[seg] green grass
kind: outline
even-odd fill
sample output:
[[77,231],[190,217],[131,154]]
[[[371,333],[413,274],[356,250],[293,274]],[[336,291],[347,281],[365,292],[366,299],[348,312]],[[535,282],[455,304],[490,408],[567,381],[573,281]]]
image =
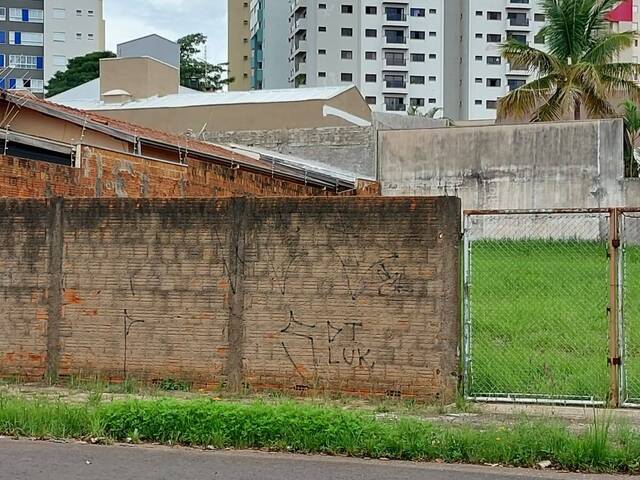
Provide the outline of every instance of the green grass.
[[564,425],[551,422],[523,422],[513,427],[494,426],[477,429],[461,426],[446,426],[413,419],[379,420],[373,414],[328,407],[286,402],[271,404],[259,402],[244,404],[203,399],[184,401],[170,399],[78,405],[10,397],[0,398],[0,434],[48,438],[79,438],[96,437],[116,441],[147,442],[221,448],[249,448],[294,452],[424,461],[440,460],[445,462],[486,463],[528,467],[544,460],[551,460],[555,467],[572,470],[603,472],[638,472],[640,464],[640,436],[629,428],[614,432],[606,418],[597,423],[586,433],[572,435]]
[[[470,390],[471,395],[512,394],[606,399],[608,384],[608,325],[607,312],[609,289],[609,267],[605,242],[573,241],[477,241],[472,244],[470,280],[470,310],[472,321],[472,370]],[[640,391],[640,309],[627,305],[626,314],[630,342],[635,348],[629,349],[626,363],[632,387]],[[640,296],[640,248],[628,248],[626,290]]]

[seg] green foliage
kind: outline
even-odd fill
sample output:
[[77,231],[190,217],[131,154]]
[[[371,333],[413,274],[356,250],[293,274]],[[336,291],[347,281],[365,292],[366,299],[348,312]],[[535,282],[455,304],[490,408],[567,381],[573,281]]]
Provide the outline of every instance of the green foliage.
[[640,166],[636,158],[636,150],[640,134],[640,113],[636,104],[629,100],[627,100],[621,104],[624,115],[623,117],[625,129],[625,176],[630,177],[636,177],[640,176]]
[[80,406],[58,402],[30,401],[13,397],[0,397],[0,434],[63,438],[105,437],[114,441],[153,442],[222,448],[255,448],[304,453],[317,453],[421,461],[441,460],[446,462],[485,463],[530,467],[541,461],[550,460],[555,467],[572,470],[600,472],[639,472],[640,435],[627,428],[617,432],[610,428],[610,419],[597,419],[588,432],[574,435],[563,425],[550,421],[523,421],[514,426],[490,426],[479,429],[463,426],[440,425],[414,419],[380,420],[369,414],[341,409],[287,402],[277,404],[216,402],[208,399],[185,401],[172,400],[132,401]]
[[195,90],[211,92],[220,90],[233,81],[233,78],[226,78],[228,72],[226,63],[215,65],[208,62],[204,59],[199,58],[207,41],[207,37],[201,33],[194,33],[178,39],[178,44],[180,45],[181,85]]
[[546,17],[546,25],[540,33],[546,43],[546,52],[512,39],[501,45],[501,55],[512,65],[536,74],[536,79],[510,92],[499,100],[498,118],[523,117],[538,121],[551,121],[561,119],[572,113],[575,119],[588,118],[603,118],[615,116],[616,112],[610,102],[614,98],[640,99],[640,89],[634,80],[640,75],[640,64],[615,62],[621,52],[633,46],[638,34],[634,32],[612,32],[605,17],[608,12],[618,4],[620,0],[542,0],[542,7]]
[[116,56],[113,52],[106,51],[102,52],[95,52],[79,57],[74,58],[69,61],[66,70],[58,72],[52,77],[47,86],[47,97],[51,97],[95,79],[99,77],[99,60],[105,58],[112,58]]

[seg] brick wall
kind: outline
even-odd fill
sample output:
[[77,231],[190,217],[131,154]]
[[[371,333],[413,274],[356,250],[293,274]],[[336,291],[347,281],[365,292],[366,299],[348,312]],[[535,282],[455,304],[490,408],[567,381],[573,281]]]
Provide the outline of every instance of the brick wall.
[[459,201],[451,198],[316,198],[260,199],[238,198],[213,201],[103,200],[0,201],[0,241],[9,246],[0,253],[0,297],[7,299],[0,305],[0,328],[10,333],[0,340],[0,373],[39,376],[96,373],[118,379],[124,376],[125,352],[128,375],[150,379],[185,378],[201,384],[306,390],[315,389],[452,399],[456,392],[459,327]]
[[49,198],[57,196],[80,198],[200,198],[226,197],[239,195],[258,196],[314,196],[331,194],[320,189],[244,170],[234,170],[228,167],[192,159],[188,159],[188,166],[166,162],[90,147],[84,147],[80,169],[43,162],[0,156],[0,197],[21,198]]

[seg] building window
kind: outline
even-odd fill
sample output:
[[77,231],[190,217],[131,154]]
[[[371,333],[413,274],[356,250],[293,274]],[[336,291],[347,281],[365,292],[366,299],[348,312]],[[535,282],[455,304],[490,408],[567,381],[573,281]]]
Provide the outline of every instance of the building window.
[[366,29],[365,32],[365,36],[368,38],[376,38],[377,36],[377,30],[375,29]]
[[[369,15],[376,15],[377,13],[377,7],[375,6],[367,6],[365,9],[365,13]],[[373,97],[374,99],[376,98],[374,97]]]
[[15,32],[11,31],[9,34],[9,43],[13,45],[40,46],[44,46],[44,34],[35,32]]
[[62,55],[54,55],[53,58],[53,65],[59,67],[66,67],[67,63],[67,57]]
[[432,54],[429,54],[429,59],[436,59],[437,57],[438,56],[434,53],[430,53]]
[[425,99],[423,98],[411,98],[410,101],[410,105],[413,107],[424,107],[425,105]]
[[94,15],[94,11],[92,10],[88,10],[87,13],[88,16],[93,17]]
[[534,21],[539,22],[545,22],[546,20],[545,14],[540,13],[536,13],[535,15],[534,13]]
[[486,63],[489,65],[500,65],[501,63],[501,57],[497,56],[487,56],[486,59]]
[[483,60],[483,56],[479,55],[477,55],[476,57],[475,55],[475,60],[477,61],[481,61]]
[[410,11],[410,15],[413,17],[425,17],[425,9],[423,8],[411,8]]
[[427,56],[423,53],[412,53],[411,56],[411,62],[425,62],[425,57]]
[[373,51],[368,51],[366,52],[365,53],[365,59],[368,60],[377,60],[377,52]]
[[486,39],[487,42],[492,43],[500,43],[502,39],[502,36],[499,34],[487,34]]
[[341,81],[344,82],[352,82],[353,80],[353,74],[351,73],[341,73]]
[[483,100],[477,99],[474,101],[475,106],[476,105],[482,105],[483,102],[481,101]]
[[0,7],[0,20],[6,20],[6,7]]
[[429,76],[428,78],[429,82],[436,82],[437,80],[436,76]]
[[435,104],[436,102],[436,98],[429,98],[428,101],[429,104]]
[[411,31],[410,33],[410,37],[411,39],[424,40],[425,38],[425,32],[423,31]]
[[487,100],[485,104],[487,109],[493,110],[497,109],[497,100]]
[[353,6],[351,5],[342,5],[341,8],[341,13],[346,14],[353,14]]
[[326,49],[319,49],[318,52],[319,55],[326,55]]
[[482,78],[478,77],[475,78],[475,83],[478,84],[482,84],[483,82]]
[[526,81],[522,79],[508,79],[507,83],[508,83],[509,90],[514,90],[521,87],[525,85]]
[[375,74],[366,74],[365,77],[365,82],[372,83],[378,82],[377,81],[377,75]]
[[410,78],[410,84],[416,84],[421,85],[425,84],[425,77],[423,76],[417,76],[411,75]]
[[81,9],[77,9],[76,11],[76,15],[78,16],[82,16],[82,11]]
[[324,3],[320,3],[318,6],[319,9],[326,9],[326,4]]
[[437,35],[438,34],[434,31],[430,31],[429,33],[429,37],[436,37]]
[[318,77],[321,78],[326,78],[326,72],[318,72]]
[[94,34],[93,33],[89,33],[88,35],[88,39],[91,40],[95,39],[94,38]]
[[377,97],[373,96],[368,96],[364,99],[366,99],[367,104],[372,105],[376,105],[377,101]]
[[62,8],[54,8],[53,11],[53,18],[56,19],[65,19],[66,17],[66,9]]
[[326,26],[319,26],[318,28],[319,32],[325,32],[327,31]]
[[9,67],[21,69],[42,70],[43,68],[43,57],[27,55],[9,55]]
[[487,78],[486,81],[486,86],[489,87],[500,87],[501,85],[501,79],[499,78]]
[[502,16],[501,12],[489,11],[487,13],[487,19],[490,20],[501,20]]
[[64,32],[54,32],[53,35],[53,41],[62,43],[66,42],[66,33]]
[[76,33],[76,39],[78,40],[82,40],[82,33]]
[[342,50],[341,53],[341,59],[346,60],[352,60],[353,58],[353,52],[349,50]]
[[352,37],[353,35],[353,29],[351,28],[342,28],[341,31],[341,36],[344,37]]

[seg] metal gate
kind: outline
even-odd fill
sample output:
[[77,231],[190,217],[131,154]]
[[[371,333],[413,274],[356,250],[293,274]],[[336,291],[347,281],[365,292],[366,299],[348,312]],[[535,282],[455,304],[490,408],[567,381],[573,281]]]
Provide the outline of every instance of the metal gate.
[[632,211],[628,209],[622,212],[620,224],[622,251],[620,258],[621,279],[620,288],[621,307],[619,311],[622,321],[622,333],[621,337],[622,355],[622,398],[626,406],[640,406],[640,211]]
[[[466,397],[471,400],[579,404],[619,403],[618,396],[626,384],[631,397],[640,401],[640,254],[640,244],[625,243],[624,262],[617,255],[618,210],[587,210],[505,211],[465,211],[464,261],[464,389]],[[627,331],[626,354],[633,357],[628,366],[626,383],[620,377],[622,311],[635,313]],[[625,218],[624,231],[633,228],[640,236],[640,214],[636,217]],[[623,266],[630,288],[623,289],[618,279]],[[623,290],[625,302],[618,309],[617,298]]]

